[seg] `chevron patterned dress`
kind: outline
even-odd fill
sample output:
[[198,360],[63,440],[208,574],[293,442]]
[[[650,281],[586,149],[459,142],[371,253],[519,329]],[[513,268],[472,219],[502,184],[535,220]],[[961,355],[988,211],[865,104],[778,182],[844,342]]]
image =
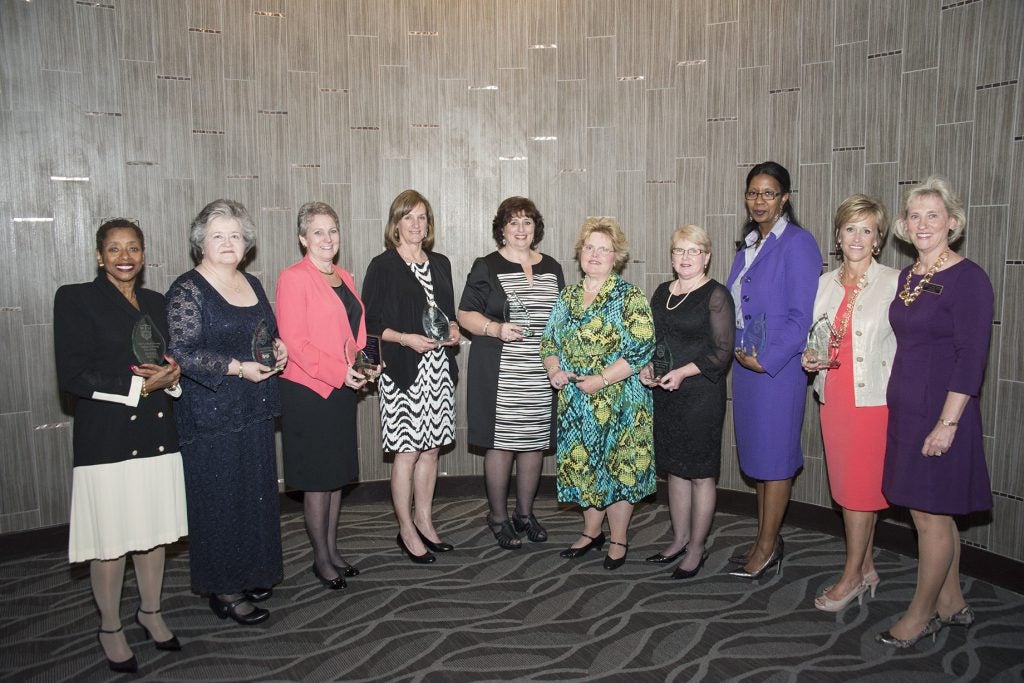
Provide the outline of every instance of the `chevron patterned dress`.
[[[381,375],[379,382],[383,448],[386,452],[407,452],[427,450],[452,443],[455,438],[455,406],[454,387],[445,350],[439,347],[421,355],[416,378],[411,387],[404,392],[385,374]],[[413,273],[425,290],[428,301],[433,301],[433,287],[428,263],[409,263]]]

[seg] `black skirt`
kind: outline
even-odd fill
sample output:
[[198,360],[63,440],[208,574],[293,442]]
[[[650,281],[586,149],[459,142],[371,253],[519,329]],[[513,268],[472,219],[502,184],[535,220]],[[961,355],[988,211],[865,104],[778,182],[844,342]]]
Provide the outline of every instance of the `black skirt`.
[[280,385],[282,404],[282,415],[281,419],[284,475],[287,486],[304,491],[333,491],[358,478],[358,460],[356,426],[357,394],[347,387],[335,389],[325,398],[305,386],[282,378]]

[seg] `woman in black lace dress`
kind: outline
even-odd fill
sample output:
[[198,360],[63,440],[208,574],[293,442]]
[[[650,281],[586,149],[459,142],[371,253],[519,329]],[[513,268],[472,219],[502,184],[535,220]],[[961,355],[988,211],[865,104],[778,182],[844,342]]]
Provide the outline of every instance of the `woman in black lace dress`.
[[[281,412],[276,375],[287,359],[287,350],[277,337],[275,317],[259,280],[237,269],[255,242],[255,227],[247,210],[235,201],[219,199],[207,205],[191,224],[190,243],[198,267],[181,275],[168,289],[167,308],[171,352],[179,363],[184,394],[175,413],[183,454],[190,537],[191,586],[194,592],[210,595],[210,608],[222,619],[229,617],[242,624],[260,623],[270,613],[251,604],[271,596],[269,587],[283,578],[273,418]],[[277,356],[275,368],[253,360],[253,336],[261,321],[267,324]]]
[[721,441],[726,402],[726,376],[732,357],[734,334],[734,306],[729,290],[706,275],[711,256],[711,242],[706,232],[698,226],[688,225],[676,229],[672,235],[671,260],[676,279],[659,285],[651,300],[657,341],[671,350],[672,369],[659,378],[650,366],[641,371],[641,381],[654,389],[654,434],[656,467],[667,475],[670,512],[674,534],[671,543],[662,551],[648,558],[648,562],[663,564],[682,558],[672,577],[676,579],[691,578],[697,574],[707,556],[705,545],[716,505],[716,481],[719,476]]

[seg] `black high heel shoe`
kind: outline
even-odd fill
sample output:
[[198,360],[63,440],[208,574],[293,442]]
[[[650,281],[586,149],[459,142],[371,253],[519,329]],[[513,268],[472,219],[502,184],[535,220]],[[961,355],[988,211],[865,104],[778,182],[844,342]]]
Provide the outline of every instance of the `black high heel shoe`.
[[517,513],[512,516],[512,521],[514,528],[517,532],[526,532],[528,539],[532,542],[544,542],[548,540],[548,535],[547,531],[539,522],[534,514],[522,515]]
[[241,625],[253,625],[258,624],[266,620],[269,616],[269,611],[265,609],[254,607],[253,611],[243,614],[238,613],[238,607],[244,603],[248,602],[247,598],[243,596],[231,602],[222,601],[216,594],[211,594],[209,601],[210,609],[221,619],[226,619],[229,617]]
[[161,610],[149,611],[140,608],[136,611],[135,621],[144,631],[149,639],[154,641],[155,648],[159,650],[170,651],[180,651],[182,648],[177,636],[172,635],[170,639],[163,641],[156,641],[149,630],[139,619],[139,613],[150,615],[160,614]]
[[602,566],[607,570],[614,570],[620,567],[625,563],[628,553],[628,544],[618,542],[611,540],[609,543],[609,550],[611,545],[617,545],[626,549],[621,558],[615,559],[611,558],[610,555],[606,555]]
[[357,576],[360,574],[360,570],[356,567],[347,563],[348,562],[343,562],[342,566],[334,565],[336,569],[344,576],[349,578]]
[[412,562],[418,564],[426,564],[435,563],[436,557],[428,551],[422,555],[415,555],[410,552],[399,532],[396,539],[398,547],[405,553],[406,553]]
[[679,567],[676,568],[671,576],[671,579],[676,580],[687,579],[695,577],[701,570],[708,556],[708,552],[704,551],[698,564],[693,570],[684,570]]
[[[104,655],[107,661],[110,670],[117,673],[136,673],[138,670],[138,664],[136,658],[133,653],[129,659],[118,662],[110,659],[106,655],[104,649]],[[115,630],[107,630],[100,628],[97,633],[97,639],[102,648],[101,634],[115,634],[123,631],[123,625]]]
[[344,578],[340,575],[332,579],[327,579],[320,574],[314,562],[311,568],[313,574],[321,583],[325,587],[331,590],[337,590],[346,588],[347,584]]
[[645,559],[645,561],[649,563],[665,564],[673,562],[687,552],[688,544],[679,551],[670,556],[666,556],[660,552]]
[[453,545],[443,541],[440,541],[436,543],[430,540],[417,528],[416,529],[417,533],[424,544],[431,552],[448,552],[454,549]]
[[581,535],[592,540],[585,545],[578,548],[570,547],[564,550],[559,553],[561,557],[569,559],[575,559],[585,554],[593,548],[600,551],[606,540],[603,531],[596,537],[592,537],[582,532]]
[[753,572],[749,572],[742,565],[740,568],[729,573],[730,576],[752,580],[758,580],[773,566],[777,568],[776,575],[781,574],[783,555],[783,545],[780,537],[772,553],[766,562],[760,568]]
[[243,594],[248,601],[254,603],[262,602],[272,597],[273,589],[271,588],[257,588],[243,590]]

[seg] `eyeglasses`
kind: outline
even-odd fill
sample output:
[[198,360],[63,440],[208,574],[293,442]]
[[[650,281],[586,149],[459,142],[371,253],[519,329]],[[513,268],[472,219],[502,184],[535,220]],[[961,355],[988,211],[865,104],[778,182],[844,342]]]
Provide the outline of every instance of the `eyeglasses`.
[[772,191],[772,190],[759,191],[747,190],[744,195],[747,200],[755,201],[758,197],[762,197],[767,201],[771,201],[778,197],[780,197],[786,193]]
[[602,257],[606,256],[614,252],[614,250],[603,246],[597,246],[589,244],[584,244],[581,249],[582,252],[588,254],[595,254]]
[[705,250],[698,248],[691,248],[687,249],[681,248],[672,248],[671,253],[676,256],[687,255],[695,257],[707,252]]

